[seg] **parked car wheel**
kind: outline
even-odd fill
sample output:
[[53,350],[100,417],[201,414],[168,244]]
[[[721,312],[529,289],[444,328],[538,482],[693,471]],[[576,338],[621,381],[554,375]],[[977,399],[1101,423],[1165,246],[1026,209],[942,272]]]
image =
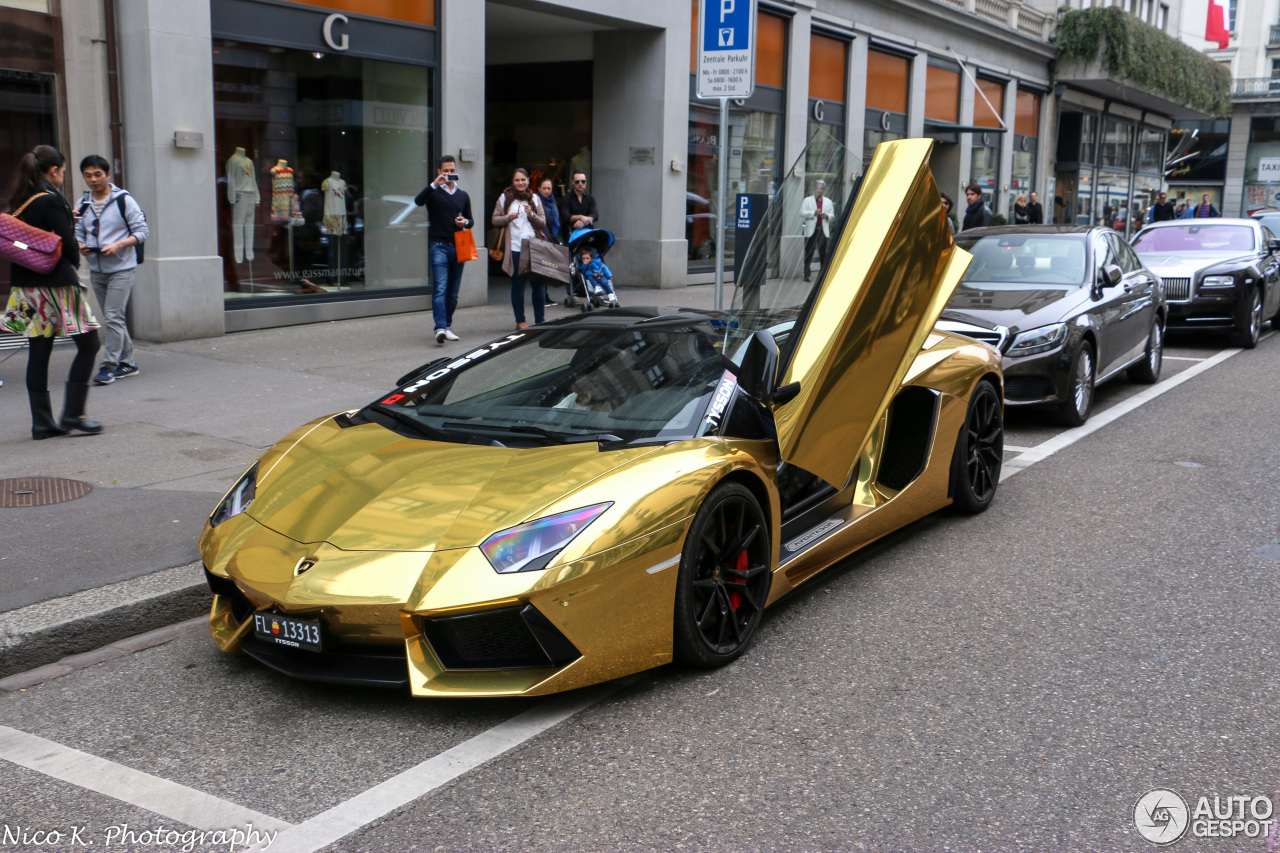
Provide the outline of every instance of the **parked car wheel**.
[[1246,323],[1244,327],[1237,330],[1232,337],[1232,343],[1236,346],[1246,349],[1252,349],[1256,347],[1259,341],[1261,328],[1263,307],[1262,300],[1262,292],[1260,288],[1254,288],[1252,292],[1250,309],[1246,319]]
[[1142,384],[1153,384],[1158,381],[1162,369],[1163,331],[1161,321],[1158,316],[1150,332],[1145,352],[1144,360],[1129,369],[1128,374],[1130,381]]
[[984,511],[993,500],[998,486],[1003,457],[1003,428],[1002,403],[998,392],[990,380],[981,380],[972,394],[964,428],[960,431],[953,459],[951,474],[953,510],[966,514],[974,514]]
[[769,588],[771,553],[768,524],[753,493],[738,483],[723,483],[711,492],[692,522],[681,558],[675,601],[674,628],[674,657],[680,663],[708,667],[720,666],[735,660],[747,647],[760,622]]
[[1063,401],[1058,411],[1059,420],[1069,426],[1081,426],[1087,421],[1094,402],[1095,366],[1093,345],[1088,341],[1083,341],[1076,354],[1070,374],[1070,386],[1067,399]]

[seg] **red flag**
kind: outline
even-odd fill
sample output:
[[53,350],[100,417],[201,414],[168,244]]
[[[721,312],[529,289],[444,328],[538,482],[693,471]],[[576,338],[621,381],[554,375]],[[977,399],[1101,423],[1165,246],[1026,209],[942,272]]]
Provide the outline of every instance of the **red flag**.
[[1208,0],[1208,9],[1205,38],[1208,41],[1217,42],[1219,50],[1227,48],[1229,43],[1229,33],[1226,23],[1226,11],[1224,5],[1224,0]]

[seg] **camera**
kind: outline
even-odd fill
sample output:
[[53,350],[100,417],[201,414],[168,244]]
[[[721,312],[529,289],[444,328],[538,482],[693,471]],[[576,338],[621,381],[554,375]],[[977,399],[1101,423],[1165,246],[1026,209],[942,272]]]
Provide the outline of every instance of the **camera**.
[[457,174],[451,173],[445,176],[447,181],[454,182],[458,181],[459,177]]

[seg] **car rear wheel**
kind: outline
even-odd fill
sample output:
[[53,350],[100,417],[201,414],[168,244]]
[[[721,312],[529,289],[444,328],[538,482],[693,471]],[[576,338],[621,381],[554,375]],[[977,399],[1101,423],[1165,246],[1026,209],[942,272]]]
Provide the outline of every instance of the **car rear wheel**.
[[1250,307],[1245,326],[1234,333],[1232,339],[1233,345],[1246,349],[1252,349],[1256,347],[1259,341],[1261,328],[1263,307],[1262,300],[1262,291],[1255,287],[1252,292]]
[[771,552],[768,523],[755,496],[745,487],[734,482],[717,485],[695,515],[682,553],[675,600],[673,649],[676,662],[705,667],[721,666],[734,660],[746,649],[761,620],[771,580],[770,566]]
[[1059,420],[1069,426],[1080,426],[1086,422],[1091,411],[1094,399],[1095,371],[1094,351],[1091,343],[1087,340],[1082,342],[1073,361],[1070,372],[1068,396],[1058,409]]
[[1158,381],[1162,367],[1163,331],[1160,318],[1157,317],[1150,332],[1143,361],[1129,369],[1128,374],[1130,381],[1142,384],[1153,384]]
[[988,380],[982,380],[977,384],[971,396],[965,423],[958,437],[951,470],[953,508],[958,512],[972,514],[984,511],[993,500],[998,486],[1003,457],[1003,423],[1001,399],[994,385]]

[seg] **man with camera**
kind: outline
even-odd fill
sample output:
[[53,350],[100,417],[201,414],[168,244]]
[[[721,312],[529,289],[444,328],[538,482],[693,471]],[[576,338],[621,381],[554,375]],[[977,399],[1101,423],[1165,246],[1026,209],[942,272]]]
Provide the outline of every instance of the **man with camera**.
[[462,262],[458,261],[454,234],[459,231],[471,229],[474,224],[469,195],[457,187],[458,177],[455,158],[447,154],[439,158],[437,176],[415,199],[416,205],[426,205],[428,216],[429,259],[433,285],[433,297],[432,304],[436,344],[441,345],[446,341],[458,341],[458,336],[451,330],[451,323],[457,304],[462,274]]

